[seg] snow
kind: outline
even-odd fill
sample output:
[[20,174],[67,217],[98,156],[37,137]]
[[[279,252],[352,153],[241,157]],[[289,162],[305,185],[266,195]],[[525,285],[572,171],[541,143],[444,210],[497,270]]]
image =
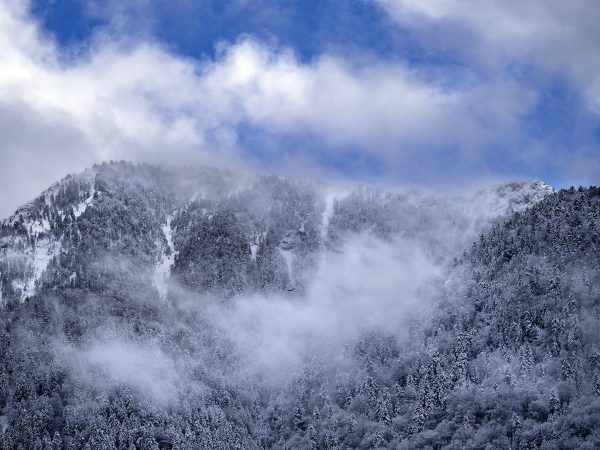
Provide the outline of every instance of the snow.
[[25,284],[23,280],[13,280],[11,284],[13,290],[23,292],[25,288]]
[[36,294],[36,284],[41,278],[52,259],[60,253],[60,242],[55,241],[48,238],[41,238],[34,245],[32,262],[33,272],[33,276],[24,283],[22,290],[22,301]]
[[252,261],[255,261],[256,259],[259,247],[260,246],[256,243],[252,243],[251,245],[250,243],[250,249],[251,253],[250,257]]
[[250,259],[255,262],[260,248],[260,241],[266,237],[266,233],[256,233],[253,239],[250,243]]
[[327,191],[325,198],[325,207],[323,213],[320,233],[322,241],[326,241],[328,230],[330,220],[333,215],[334,210],[334,206],[335,194],[331,191]]
[[30,236],[31,235],[36,236],[42,233],[46,232],[50,230],[50,224],[48,220],[44,218],[44,219],[31,222],[27,228],[28,228]]
[[158,263],[155,268],[154,277],[154,283],[159,293],[160,299],[165,299],[168,291],[168,281],[175,258],[175,251],[173,243],[173,230],[171,226],[171,223],[173,216],[168,216],[166,222],[162,227],[162,231],[167,241],[167,248],[163,251]]
[[[467,213],[469,217],[475,217],[485,221],[490,222],[516,212],[520,212],[528,208],[541,201],[546,196],[556,192],[555,189],[542,181],[536,180],[524,182],[515,182],[498,185],[479,191],[467,201]],[[479,230],[482,228],[479,223],[474,222],[475,228]]]
[[[61,240],[51,236],[51,225],[49,219],[41,216],[41,212],[35,206],[35,201],[26,204],[21,207],[9,218],[2,222],[13,227],[19,220],[23,220],[23,224],[28,236],[22,236],[16,233],[11,236],[2,239],[3,248],[0,252],[0,257],[9,263],[14,261],[24,265],[26,274],[20,279],[12,279],[12,287],[21,291],[21,302],[35,295],[38,282],[42,277],[52,259],[60,253],[61,245]],[[52,206],[52,199],[56,197],[66,182],[74,179],[79,183],[81,190],[91,190],[89,197],[73,207],[74,217],[80,217],[93,202],[95,192],[94,187],[96,171],[91,168],[78,175],[69,176],[54,184],[40,195],[47,206]],[[58,210],[58,214],[64,219],[66,212]],[[0,286],[0,303],[4,295]],[[27,238],[32,238],[34,243],[30,245]]]
[[[48,266],[54,257],[59,255],[61,247],[61,240],[56,240],[50,236],[45,237],[37,237],[32,246],[27,245],[24,250],[19,250],[19,245],[23,240],[17,237],[12,243],[11,247],[7,248],[2,256],[7,262],[18,261],[25,265],[25,275],[20,279],[14,279],[11,284],[14,290],[19,290],[21,293],[21,302],[35,295],[37,284],[46,270]],[[2,299],[1,285],[0,287],[0,304]]]
[[75,217],[77,218],[81,216],[91,204],[92,204],[95,192],[95,189],[92,189],[90,196],[84,201],[73,207],[73,212]]
[[330,221],[333,216],[334,212],[334,206],[335,200],[339,200],[348,195],[349,191],[341,187],[328,186],[325,192],[325,207],[322,214],[321,228],[320,231],[321,242],[327,241],[328,230]]
[[[47,219],[32,218],[32,209],[34,202],[32,201],[21,206],[16,210],[14,214],[0,222],[13,227],[21,217],[24,220],[26,228],[31,236],[38,235],[49,230],[49,223]],[[93,189],[97,172],[95,169],[87,169],[81,173],[76,175],[70,175],[55,183],[40,194],[47,206],[51,206],[53,198],[57,196],[64,184],[69,181],[75,179],[79,184],[82,190]],[[93,199],[93,194],[83,202],[73,208],[76,215],[82,214]],[[64,219],[64,212],[59,211],[59,213]]]

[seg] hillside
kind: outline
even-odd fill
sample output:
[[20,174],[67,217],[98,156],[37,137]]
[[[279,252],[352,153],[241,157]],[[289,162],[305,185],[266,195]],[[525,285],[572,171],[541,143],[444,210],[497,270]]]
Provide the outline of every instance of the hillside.
[[215,290],[229,296],[250,290],[288,289],[304,287],[307,267],[315,265],[311,259],[319,249],[343,240],[345,235],[368,232],[385,239],[398,236],[418,242],[428,254],[441,261],[459,253],[498,219],[535,203],[554,190],[541,182],[519,183],[498,186],[476,193],[472,198],[454,198],[407,190],[393,193],[366,187],[332,187],[308,181],[207,169],[164,169],[152,166],[116,163],[97,166],[80,174],[68,176],[45,191],[36,199],[20,208],[0,225],[0,301],[21,303],[41,289],[51,289],[55,284],[93,288],[95,281],[83,278],[97,275],[99,267],[89,270],[85,266],[108,257],[123,257],[137,268],[135,276],[151,276],[161,296],[166,296],[166,283],[172,271],[186,286],[200,292]]
[[0,355],[0,423],[2,448],[282,448],[594,448],[600,445],[599,319],[600,277],[600,191],[596,188],[556,191],[539,181],[497,186],[467,198],[453,198],[414,191],[387,192],[366,187],[331,187],[312,182],[205,169],[172,169],[117,163],[97,166],[81,174],[65,178],[3,222],[0,237]]

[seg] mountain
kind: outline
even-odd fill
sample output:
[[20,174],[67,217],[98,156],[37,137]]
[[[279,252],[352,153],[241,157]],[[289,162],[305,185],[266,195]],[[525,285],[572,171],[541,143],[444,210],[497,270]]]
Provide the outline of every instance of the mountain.
[[80,270],[73,261],[88,252],[97,261],[107,256],[124,255],[140,269],[153,273],[154,284],[161,297],[165,297],[171,271],[189,287],[202,291],[218,289],[231,296],[249,290],[302,288],[311,258],[319,248],[340,240],[347,233],[371,232],[380,237],[401,236],[426,244],[427,251],[440,259],[458,253],[498,219],[535,203],[555,190],[542,182],[514,183],[480,191],[470,198],[446,198],[417,191],[386,192],[370,188],[334,188],[311,182],[206,169],[178,170],[118,163],[97,166],[80,174],[68,176],[45,191],[36,199],[20,208],[0,225],[0,301],[21,302],[35,295],[41,286],[48,290],[57,283],[81,286],[85,280],[76,280],[94,271]]
[[0,234],[0,448],[182,448],[597,448],[600,444],[600,336],[598,332],[600,287],[600,188],[556,191],[540,181],[500,185],[460,198],[409,190],[392,192],[366,187],[336,187],[308,181],[203,168],[178,169],[110,162],[64,178],[1,223]]

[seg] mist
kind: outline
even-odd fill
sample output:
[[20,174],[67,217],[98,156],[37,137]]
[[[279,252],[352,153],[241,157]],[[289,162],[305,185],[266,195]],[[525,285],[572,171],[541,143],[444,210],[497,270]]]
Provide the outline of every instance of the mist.
[[403,340],[412,321],[426,313],[435,299],[426,283],[436,281],[444,269],[428,257],[415,241],[396,239],[388,243],[368,234],[350,237],[339,249],[322,251],[318,258],[318,264],[304,295],[300,297],[292,294],[265,296],[261,295],[243,296],[233,299],[225,305],[213,306],[210,312],[212,321],[225,330],[250,366],[250,370],[272,373],[282,370],[291,370],[312,354],[325,358],[339,356],[346,345],[351,345],[363,334],[373,331],[389,333]]
[[[395,237],[385,240],[368,233],[346,236],[343,243],[318,252],[315,267],[310,270],[308,283],[301,294],[295,291],[266,294],[243,294],[230,298],[207,295],[200,296],[174,280],[170,280],[170,295],[165,299],[155,296],[148,297],[136,292],[128,293],[136,308],[151,310],[161,332],[172,336],[182,330],[195,338],[187,350],[156,338],[140,340],[135,330],[138,325],[134,316],[116,320],[109,317],[95,323],[82,341],[73,344],[65,335],[53,338],[53,351],[62,367],[69,371],[78,384],[87,386],[95,392],[107,394],[124,385],[142,402],[161,406],[176,405],[191,392],[202,393],[207,387],[192,375],[198,370],[208,371],[215,377],[254,383],[270,389],[284,389],[289,379],[311,361],[324,361],[329,370],[349,370],[352,365],[352,347],[370,332],[393,336],[399,344],[407,341],[409,329],[431,312],[441,291],[442,276],[448,269],[434,260],[422,244],[414,240]],[[109,277],[119,279],[123,269],[139,284],[150,278],[147,271],[135,272],[134,266],[106,257],[95,268]],[[93,297],[84,301],[97,317],[105,317],[103,310],[111,306],[98,304],[107,300]],[[219,353],[226,353],[227,365],[221,365]]]
[[173,358],[160,347],[159,343],[147,343],[133,342],[115,337],[98,337],[83,345],[75,346],[64,342],[55,342],[56,356],[81,384],[93,387],[94,391],[108,393],[120,386],[125,386],[146,402],[164,406],[177,403],[179,386],[185,381]]

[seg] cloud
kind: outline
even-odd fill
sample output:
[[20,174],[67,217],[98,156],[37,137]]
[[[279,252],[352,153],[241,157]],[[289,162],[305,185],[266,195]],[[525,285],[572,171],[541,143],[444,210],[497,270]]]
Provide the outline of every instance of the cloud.
[[471,0],[456,2],[441,0],[375,0],[401,25],[418,33],[431,45],[451,47],[471,57],[481,63],[487,64],[497,71],[500,64],[508,69],[516,63],[526,66],[532,65],[543,72],[566,77],[579,88],[585,97],[588,107],[596,113],[600,113],[600,58],[597,51],[600,40],[600,30],[597,25],[600,18],[600,3],[581,0],[566,1],[556,0],[535,0],[529,1],[507,0]]
[[[528,97],[510,85],[478,86],[462,90],[451,90],[423,81],[422,75],[398,63],[375,62],[364,67],[355,67],[340,59],[326,55],[307,65],[300,64],[291,52],[276,52],[251,41],[245,41],[226,50],[221,59],[207,71],[205,81],[209,97],[217,98],[215,112],[220,106],[223,119],[230,119],[239,114],[239,121],[246,120],[278,133],[303,132],[315,134],[331,145],[324,148],[336,148],[355,145],[373,153],[410,151],[414,145],[439,148],[444,141],[445,146],[479,144],[486,138],[485,121],[498,125],[514,120],[524,108],[521,102],[528,103]],[[492,106],[478,101],[491,95],[505,100]],[[404,144],[404,149],[397,144]]]
[[410,239],[397,239],[392,242],[384,242],[368,235],[355,236],[335,251],[324,251],[320,256],[304,297],[266,296],[258,295],[233,299],[224,311],[223,305],[218,305],[210,311],[211,322],[227,332],[239,351],[247,359],[248,371],[256,370],[277,376],[280,372],[286,374],[309,355],[319,354],[324,358],[334,358],[343,354],[343,347],[365,333],[375,330],[392,334],[401,339],[405,338],[409,321],[432,305],[430,292],[425,289],[424,283],[441,274],[442,270],[426,255],[422,244]]
[[[534,169],[553,157],[523,131],[523,120],[536,104],[538,90],[512,77],[489,77],[467,76],[457,82],[445,72],[425,66],[417,68],[402,60],[324,53],[307,62],[299,59],[293,50],[246,36],[233,43],[221,43],[213,59],[197,60],[178,55],[149,38],[110,34],[110,29],[98,31],[83,48],[60,49],[29,15],[27,3],[11,0],[0,4],[0,129],[3,134],[0,151],[3,163],[0,179],[0,215],[5,216],[65,174],[108,159],[189,164],[195,163],[272,171],[288,174],[330,176],[343,174],[351,160],[353,169],[347,176],[356,176],[380,168],[379,176],[407,184],[461,184],[461,180],[497,176],[498,152],[518,177],[523,166]],[[381,2],[400,21],[409,13],[421,21],[464,20],[482,33],[497,19],[501,25],[484,40],[503,43],[509,49],[515,32],[522,29],[519,39],[540,34],[546,23],[511,23],[512,17],[536,17],[534,13],[511,14],[491,2],[484,23],[464,8],[432,3]],[[551,51],[539,51],[540,44],[522,45],[523,58],[529,53],[555,61]],[[588,51],[589,45],[571,57],[580,60],[596,61]],[[530,148],[542,149],[532,161],[528,152]],[[586,67],[573,65],[573,71],[584,73]]]
[[[223,44],[215,60],[199,62],[171,53],[155,42],[117,39],[99,33],[81,54],[62,53],[47,35],[42,34],[22,2],[10,1],[0,5],[0,127],[5,133],[1,148],[4,167],[1,204],[3,216],[67,172],[80,169],[100,160],[118,159],[235,165],[252,164],[260,169],[269,159],[271,167],[284,166],[289,159],[334,158],[349,147],[361,155],[400,165],[408,159],[421,160],[420,153],[431,159],[450,148],[464,150],[458,158],[480,158],[475,150],[501,135],[512,136],[518,119],[531,101],[531,95],[510,83],[468,86],[463,89],[448,89],[400,62],[375,61],[359,64],[326,54],[308,63],[301,63],[291,50],[261,43],[248,38],[233,44]],[[285,142],[287,138],[316,142],[317,154],[286,154]],[[243,139],[244,130],[257,130],[261,137],[255,148],[264,145],[269,155],[261,160]]]
[[160,404],[171,404],[177,400],[179,389],[190,382],[186,377],[186,373],[179,361],[174,356],[167,353],[155,342],[140,343],[115,335],[97,336],[87,342],[77,346],[57,338],[53,343],[55,355],[63,366],[71,371],[74,378],[81,384],[91,386],[101,391],[109,392],[118,386],[127,386],[143,399]]

